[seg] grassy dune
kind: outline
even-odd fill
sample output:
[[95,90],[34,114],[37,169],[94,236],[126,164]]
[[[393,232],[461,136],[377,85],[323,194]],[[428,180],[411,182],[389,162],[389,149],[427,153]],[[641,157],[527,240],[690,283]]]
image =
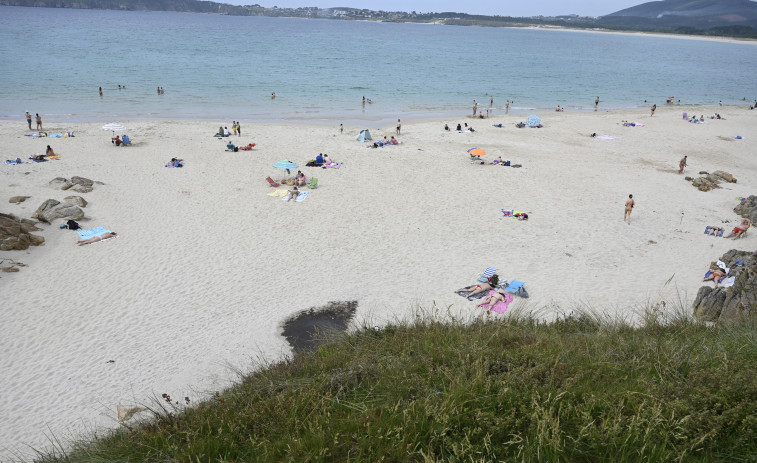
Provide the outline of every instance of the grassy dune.
[[463,322],[424,315],[380,329],[365,328],[321,346],[318,350],[267,366],[203,403],[188,408],[162,399],[150,407],[153,415],[146,423],[123,428],[42,456],[39,461],[109,462],[348,461],[564,461],[568,462],[755,461],[757,454],[757,324],[752,322],[736,326],[708,327],[683,316],[663,320],[652,312],[639,327],[586,313],[545,324],[531,316],[512,313],[506,318],[486,316]]

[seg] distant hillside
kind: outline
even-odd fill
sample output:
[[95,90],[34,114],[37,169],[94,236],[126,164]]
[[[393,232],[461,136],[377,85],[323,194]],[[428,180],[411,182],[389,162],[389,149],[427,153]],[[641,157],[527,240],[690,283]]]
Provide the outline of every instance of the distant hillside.
[[726,26],[750,26],[757,29],[757,2],[748,0],[663,0],[645,3],[604,16],[599,21],[603,24],[610,24],[618,26],[649,27],[657,28],[690,27],[703,29]]

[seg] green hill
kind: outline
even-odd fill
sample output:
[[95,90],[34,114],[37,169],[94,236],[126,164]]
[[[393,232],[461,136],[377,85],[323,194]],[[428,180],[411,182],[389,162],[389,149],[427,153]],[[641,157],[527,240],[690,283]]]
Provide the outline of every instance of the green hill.
[[646,27],[690,27],[702,29],[727,26],[746,26],[757,28],[757,2],[748,0],[663,0],[645,3],[604,16],[600,19],[600,23],[621,26]]

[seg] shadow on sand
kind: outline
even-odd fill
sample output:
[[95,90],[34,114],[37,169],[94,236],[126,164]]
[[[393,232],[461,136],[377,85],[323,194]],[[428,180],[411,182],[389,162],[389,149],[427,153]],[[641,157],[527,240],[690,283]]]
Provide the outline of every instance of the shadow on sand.
[[314,307],[300,313],[285,321],[283,327],[283,334],[295,353],[305,352],[314,350],[320,345],[325,343],[335,335],[345,332],[356,311],[358,301],[333,301],[322,307]]

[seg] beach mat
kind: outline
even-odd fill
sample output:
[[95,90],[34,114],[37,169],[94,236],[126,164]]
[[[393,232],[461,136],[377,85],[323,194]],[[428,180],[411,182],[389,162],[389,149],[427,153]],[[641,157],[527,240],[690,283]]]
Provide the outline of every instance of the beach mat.
[[[310,192],[308,191],[300,191],[295,200],[297,202],[301,202],[305,200],[310,194]],[[282,200],[287,201],[289,198],[289,193],[287,192],[286,196],[283,197]]]
[[111,231],[104,227],[97,227],[90,229],[83,229],[75,230],[82,239],[87,239],[102,235],[106,233],[111,233]]

